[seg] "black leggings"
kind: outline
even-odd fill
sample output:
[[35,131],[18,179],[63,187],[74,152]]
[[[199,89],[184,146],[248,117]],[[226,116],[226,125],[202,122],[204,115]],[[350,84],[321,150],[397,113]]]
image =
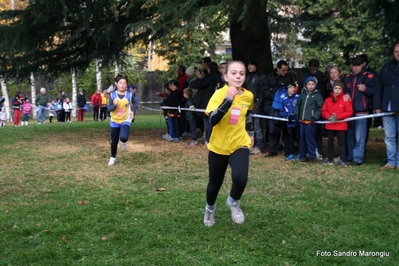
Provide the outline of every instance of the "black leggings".
[[128,141],[130,129],[130,126],[128,125],[123,125],[119,127],[111,127],[111,157],[116,157],[118,143],[119,141],[124,142]]
[[340,160],[344,162],[346,162],[347,158],[346,157],[346,141],[345,139],[346,131],[342,130],[327,130],[328,137],[327,156],[330,161],[334,160],[333,159],[333,158],[334,139],[336,135],[338,140],[339,152]]
[[100,109],[100,120],[102,121],[106,120],[107,116],[107,106],[102,106]]
[[240,148],[234,152],[230,155],[222,155],[209,151],[208,157],[209,173],[209,180],[206,192],[206,201],[208,205],[214,205],[216,201],[217,196],[221,187],[222,186],[227,168],[229,164],[231,168],[232,182],[232,187],[230,192],[230,196],[235,200],[239,200],[244,192],[247,182],[248,178],[249,162],[249,148]]

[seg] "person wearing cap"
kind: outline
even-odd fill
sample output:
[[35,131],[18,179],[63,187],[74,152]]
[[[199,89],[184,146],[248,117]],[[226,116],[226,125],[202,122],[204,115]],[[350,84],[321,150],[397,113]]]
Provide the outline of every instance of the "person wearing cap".
[[37,113],[37,124],[44,124],[45,122],[46,117],[46,113],[45,111],[49,101],[48,102],[48,98],[45,87],[40,89],[40,94],[37,95],[35,100],[35,104],[38,108]]
[[77,104],[78,110],[77,121],[79,122],[83,122],[84,118],[85,109],[84,108],[86,104],[86,100],[83,89],[80,89],[77,98]]
[[93,107],[93,121],[98,121],[99,119],[99,111],[102,105],[102,100],[101,93],[100,89],[96,89],[95,93],[92,95],[91,100],[91,104]]
[[379,72],[374,95],[374,111],[377,115],[382,112],[393,112],[395,114],[381,117],[384,129],[385,138],[384,139],[386,147],[387,159],[387,164],[380,168],[381,170],[394,169],[399,170],[399,150],[398,148],[399,120],[399,49],[399,40],[393,44],[393,59],[385,64],[383,66]]
[[[303,87],[304,81],[310,76],[316,77],[317,83],[315,90],[319,91],[323,98],[323,100],[327,98],[329,94],[326,89],[326,85],[323,73],[319,70],[320,66],[320,63],[318,59],[312,59],[309,60],[307,69],[309,70],[298,79],[298,85],[301,90]],[[322,159],[323,149],[323,133],[322,124],[316,124],[316,131],[317,151],[317,155],[318,159]]]
[[326,123],[325,128],[327,132],[328,139],[327,154],[327,158],[321,163],[327,165],[333,165],[333,154],[334,138],[337,137],[339,147],[339,151],[340,161],[336,165],[341,167],[345,166],[346,160],[346,139],[345,135],[348,128],[348,122],[344,122],[334,123],[339,120],[343,120],[352,116],[353,111],[351,102],[347,101],[344,101],[343,97],[344,95],[344,83],[341,81],[336,81],[333,85],[333,90],[329,98],[326,99],[323,105],[322,110],[322,117],[332,123]]
[[359,117],[359,119],[348,122],[347,140],[346,138],[348,156],[347,158],[349,166],[360,166],[363,162],[367,130],[367,119],[362,119],[361,116],[365,116],[369,114],[369,99],[373,96],[375,83],[376,81],[375,75],[366,71],[363,66],[363,60],[361,57],[357,56],[351,59],[351,70],[345,77],[345,87],[344,91],[346,99],[350,99],[352,103],[353,116]]
[[[378,117],[372,118],[371,117],[367,119],[367,131],[365,145],[365,155],[366,153],[367,145],[369,137],[369,132],[372,125],[381,129],[382,125],[382,117]],[[368,54],[359,54],[361,55],[357,55],[363,59],[363,69],[369,73],[372,73],[376,78],[377,80],[378,74],[374,69],[370,67],[369,63],[369,59],[367,55]],[[369,98],[369,114],[373,114],[374,113],[373,106],[373,96],[372,96],[370,97]]]
[[[266,86],[265,83],[265,75],[261,74],[258,70],[258,63],[256,59],[251,59],[248,63],[247,68],[248,70],[248,74],[245,81],[245,88],[250,91],[251,91],[254,97],[254,107],[251,113],[261,115],[263,114],[263,106],[260,106],[259,97],[262,93]],[[254,146],[250,150],[250,154],[253,155],[260,154],[264,147],[264,137],[262,123],[262,118],[252,117],[253,127],[254,125],[255,138],[255,142]]]
[[313,164],[316,160],[316,150],[317,146],[316,139],[316,130],[315,121],[321,119],[321,112],[323,103],[323,99],[320,93],[315,88],[318,82],[315,77],[309,76],[305,81],[303,90],[299,98],[295,107],[294,116],[294,120],[300,122],[300,129],[299,152],[299,161],[304,162],[308,161]]

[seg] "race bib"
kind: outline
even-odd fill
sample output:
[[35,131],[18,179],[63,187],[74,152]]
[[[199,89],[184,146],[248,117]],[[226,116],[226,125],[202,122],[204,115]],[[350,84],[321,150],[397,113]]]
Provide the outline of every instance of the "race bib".
[[124,114],[124,108],[120,107],[118,107],[117,110],[117,115],[119,116],[123,116]]
[[229,120],[229,124],[236,125],[238,122],[239,117],[240,113],[240,109],[238,108],[232,108],[231,115]]

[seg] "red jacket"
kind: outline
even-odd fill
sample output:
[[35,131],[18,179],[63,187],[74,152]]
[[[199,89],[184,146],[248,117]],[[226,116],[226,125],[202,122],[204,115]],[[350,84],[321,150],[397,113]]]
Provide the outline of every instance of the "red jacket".
[[[322,107],[322,117],[327,120],[332,115],[335,113],[337,117],[337,120],[342,120],[351,117],[353,113],[352,104],[349,100],[345,102],[343,98],[344,94],[342,91],[336,98],[335,102],[333,93],[331,93],[331,96],[326,99]],[[348,130],[348,122],[341,122],[339,123],[328,123],[324,125],[327,130]]]
[[[102,104],[102,99],[101,94],[94,93],[91,98],[91,103],[94,108],[101,108]],[[97,106],[94,104],[97,103]]]

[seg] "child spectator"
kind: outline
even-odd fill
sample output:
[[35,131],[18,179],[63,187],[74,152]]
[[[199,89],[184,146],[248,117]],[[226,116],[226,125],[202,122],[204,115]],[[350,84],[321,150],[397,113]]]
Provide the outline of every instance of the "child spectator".
[[5,107],[1,109],[0,116],[0,123],[1,127],[5,127],[6,125],[6,123],[9,119],[9,117],[6,111],[6,108]]
[[61,120],[61,110],[63,110],[63,104],[61,99],[57,97],[55,105],[55,109],[57,114],[57,122],[65,122]]
[[295,159],[294,152],[294,144],[295,140],[299,141],[299,121],[293,121],[294,115],[295,107],[299,98],[299,94],[297,94],[297,84],[293,83],[287,86],[287,94],[283,100],[281,109],[280,114],[283,118],[287,118],[289,121],[287,122],[288,134],[288,138],[284,138],[284,146],[287,150],[289,155],[284,160],[289,161]]
[[64,103],[63,104],[63,108],[65,111],[65,122],[71,122],[71,117],[72,105],[69,100],[69,98],[66,98]]
[[327,158],[321,163],[327,165],[333,165],[333,150],[334,140],[335,136],[337,136],[339,148],[340,161],[335,165],[340,166],[345,166],[347,158],[346,157],[346,139],[345,135],[348,128],[348,122],[343,122],[335,123],[338,120],[342,120],[351,117],[353,112],[352,105],[351,101],[344,101],[343,96],[344,98],[344,83],[341,81],[336,81],[333,86],[333,89],[330,97],[326,99],[323,105],[322,110],[322,114],[323,118],[333,123],[328,123],[324,126],[327,131],[328,139],[327,154]]
[[[299,161],[304,162],[308,161],[311,163],[315,163],[316,159],[316,130],[315,121],[321,119],[321,111],[323,103],[323,99],[320,93],[315,89],[317,82],[316,78],[310,75],[305,81],[303,90],[299,98],[295,107],[294,116],[296,122],[299,118],[300,126],[300,134]],[[305,155],[308,154],[308,157]]]
[[[176,142],[176,143],[180,142],[181,133],[180,124],[180,117],[181,115],[178,109],[168,109],[168,117],[169,133],[170,137],[167,140],[170,142]],[[179,82],[176,80],[172,80],[169,84],[170,93],[169,100],[169,106],[172,107],[178,107],[182,105],[182,100],[180,95],[179,86]]]
[[52,101],[48,104],[49,112],[49,122],[52,123],[53,118],[55,114],[56,108],[55,109],[55,104],[54,100],[50,100]]
[[[170,94],[169,85],[167,82],[164,86],[164,91],[163,93],[157,92],[156,95],[163,98],[163,100],[164,101],[160,102],[160,106],[169,106],[169,98]],[[167,109],[163,109],[163,114],[164,116],[167,129],[167,133],[161,136],[166,140],[168,140],[170,137],[169,132],[168,115],[167,116],[168,111]]]
[[[185,117],[188,122],[189,126],[189,128],[192,138],[191,143],[190,141],[189,145],[197,145],[198,143],[197,139],[196,122],[196,118],[193,112],[191,111],[186,111],[186,115]],[[188,88],[185,88],[183,91],[183,95],[186,100],[185,108],[191,108],[194,106],[192,97],[193,93],[192,89]]]
[[23,119],[21,125],[28,125],[29,118],[32,110],[32,105],[27,97],[26,99],[25,97],[24,102],[22,105],[23,117]]

